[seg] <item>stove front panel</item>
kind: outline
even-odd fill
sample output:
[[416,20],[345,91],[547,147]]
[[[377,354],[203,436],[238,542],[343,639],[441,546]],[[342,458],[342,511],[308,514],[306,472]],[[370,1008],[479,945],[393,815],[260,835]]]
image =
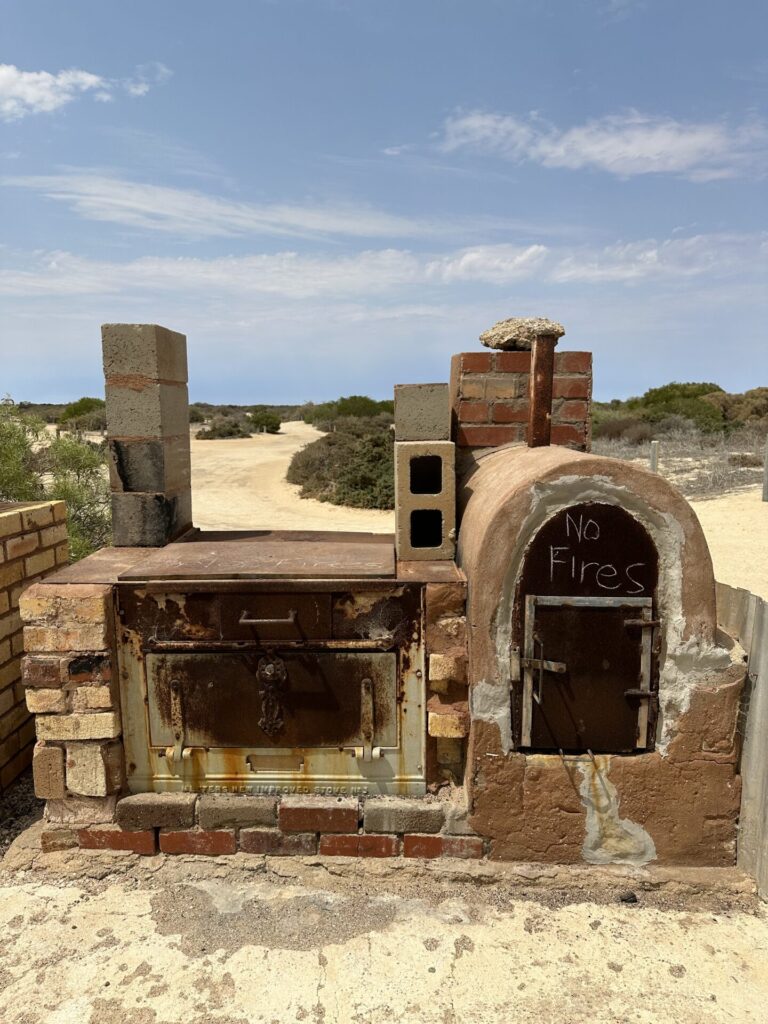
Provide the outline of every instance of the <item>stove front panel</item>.
[[247,590],[174,592],[133,586],[118,588],[120,682],[129,788],[133,792],[180,790],[203,792],[312,793],[422,795],[425,791],[424,665],[421,586],[384,586],[296,593]]

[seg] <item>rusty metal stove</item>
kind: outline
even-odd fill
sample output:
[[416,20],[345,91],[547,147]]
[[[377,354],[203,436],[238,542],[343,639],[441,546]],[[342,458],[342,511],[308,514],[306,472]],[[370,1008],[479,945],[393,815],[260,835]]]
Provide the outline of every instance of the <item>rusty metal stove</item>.
[[424,583],[431,577],[429,562],[397,575],[391,536],[308,533],[197,533],[161,549],[121,576],[117,585],[118,643],[129,788],[132,792],[174,790],[228,790],[255,793],[282,791],[419,795],[425,793],[425,666],[422,613]]

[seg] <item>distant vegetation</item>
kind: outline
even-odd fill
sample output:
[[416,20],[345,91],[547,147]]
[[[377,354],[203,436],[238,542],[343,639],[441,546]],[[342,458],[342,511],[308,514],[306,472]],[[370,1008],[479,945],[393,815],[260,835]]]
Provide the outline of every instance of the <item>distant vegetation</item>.
[[197,432],[197,438],[201,440],[209,440],[235,438],[246,438],[251,436],[252,432],[251,425],[243,418],[225,415],[215,415],[208,424]]
[[394,508],[394,478],[393,402],[377,401],[365,396],[350,396],[331,402],[307,405],[302,410],[302,418],[325,432],[324,436],[298,452],[292,459],[287,476],[289,482],[301,485],[301,497],[309,497],[339,505],[362,508],[389,509]]
[[86,432],[96,432],[106,430],[106,407],[104,399],[89,397],[84,397],[64,407],[58,419],[59,424],[73,431]]
[[718,385],[711,383],[674,383],[645,391],[644,396],[593,404],[593,437],[598,438],[619,439],[636,444],[671,434],[698,430],[708,434],[727,433],[747,427],[768,433],[768,387],[757,388],[741,394],[728,394]]

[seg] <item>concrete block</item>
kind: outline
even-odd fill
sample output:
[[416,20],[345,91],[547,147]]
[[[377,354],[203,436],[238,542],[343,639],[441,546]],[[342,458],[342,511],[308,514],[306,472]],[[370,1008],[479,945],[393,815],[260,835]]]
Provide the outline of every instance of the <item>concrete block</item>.
[[315,832],[285,834],[277,829],[270,829],[254,828],[241,830],[239,836],[240,848],[243,852],[262,855],[275,856],[310,856],[316,854],[318,842]]
[[442,440],[451,440],[451,414],[448,384],[420,384],[396,385],[394,391],[395,423],[395,438],[399,441]]
[[141,830],[153,828],[185,829],[194,827],[197,793],[172,793],[147,793],[131,795],[120,800],[117,805],[116,821],[121,828]]
[[189,434],[173,438],[126,441],[115,439],[109,441],[110,461],[110,481],[112,490],[118,492],[176,492],[190,488],[191,478],[190,447]]
[[119,791],[122,785],[124,773],[123,766],[123,748],[120,742],[111,743],[80,743],[66,744],[66,787],[72,793],[85,796],[106,796]]
[[386,798],[371,798],[366,801],[364,809],[364,828],[366,832],[391,833],[417,832],[422,833],[439,833],[444,822],[443,806],[439,803],[428,803],[422,800]]
[[107,379],[116,376],[140,375],[155,381],[170,381],[187,383],[188,377],[186,339],[184,335],[155,324],[103,324],[101,330],[104,374]]
[[112,493],[113,544],[118,547],[163,547],[191,525],[191,495],[187,490],[177,494],[151,493]]
[[164,438],[188,434],[189,428],[188,394],[186,384],[162,384],[142,379],[131,386],[108,383],[106,387],[106,410],[108,434],[112,438],[134,438],[141,439]]
[[453,559],[455,552],[456,526],[455,462],[455,445],[448,441],[395,442],[395,496],[397,553],[400,560],[426,560]]
[[205,794],[200,797],[197,807],[197,818],[199,826],[205,830],[262,826],[266,827],[275,826],[277,821],[277,798],[230,794]]
[[54,800],[63,799],[65,794],[65,763],[64,752],[62,748],[37,742],[34,749],[32,762],[34,790],[37,797],[44,800]]

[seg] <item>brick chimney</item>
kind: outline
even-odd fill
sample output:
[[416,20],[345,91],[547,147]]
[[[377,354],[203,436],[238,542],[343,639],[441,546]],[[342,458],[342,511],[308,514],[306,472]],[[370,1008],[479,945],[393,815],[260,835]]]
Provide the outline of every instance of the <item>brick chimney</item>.
[[102,326],[102,341],[111,483],[114,545],[130,547],[161,547],[191,528],[191,481],[186,336],[157,325],[145,324],[107,324]]

